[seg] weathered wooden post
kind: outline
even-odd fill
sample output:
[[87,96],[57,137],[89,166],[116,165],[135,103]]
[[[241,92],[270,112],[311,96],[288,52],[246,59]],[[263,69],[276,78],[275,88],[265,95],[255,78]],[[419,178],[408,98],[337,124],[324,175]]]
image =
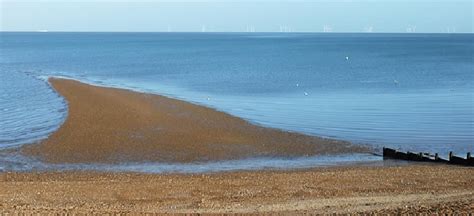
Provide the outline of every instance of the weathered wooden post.
[[439,160],[439,156],[438,153],[435,153],[435,159],[436,161]]
[[471,153],[469,152],[468,151],[467,156],[466,162],[468,166],[474,166],[474,159],[472,156],[471,158]]
[[449,161],[451,161],[453,154],[453,152],[451,150],[449,153]]

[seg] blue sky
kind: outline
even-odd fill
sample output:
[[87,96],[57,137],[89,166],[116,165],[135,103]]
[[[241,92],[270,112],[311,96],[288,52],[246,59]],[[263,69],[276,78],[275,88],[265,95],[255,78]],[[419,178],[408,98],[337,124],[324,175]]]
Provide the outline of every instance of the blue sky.
[[252,1],[248,0],[174,1],[148,0],[144,1],[108,0],[53,0],[0,0],[0,31],[35,31],[39,30],[60,31],[206,31],[232,32],[247,31],[265,32],[282,31],[305,32],[320,32],[325,30],[335,32],[362,32],[366,31],[379,32],[473,32],[473,0],[439,0],[435,1],[419,0],[342,0],[296,1],[284,0],[276,1],[268,0]]

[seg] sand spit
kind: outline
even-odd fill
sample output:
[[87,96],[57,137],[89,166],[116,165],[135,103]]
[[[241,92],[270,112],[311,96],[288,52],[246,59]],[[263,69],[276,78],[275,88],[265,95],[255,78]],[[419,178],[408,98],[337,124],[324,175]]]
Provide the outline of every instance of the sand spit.
[[68,117],[63,125],[47,139],[38,144],[26,145],[20,151],[24,154],[36,157],[44,161],[52,163],[109,163],[149,161],[156,162],[190,162],[235,159],[263,156],[297,156],[359,152],[367,152],[366,148],[354,145],[347,142],[327,139],[253,125],[244,120],[219,111],[190,103],[157,95],[134,92],[127,90],[94,86],[72,80],[51,78],[49,82],[68,102],[69,110]]

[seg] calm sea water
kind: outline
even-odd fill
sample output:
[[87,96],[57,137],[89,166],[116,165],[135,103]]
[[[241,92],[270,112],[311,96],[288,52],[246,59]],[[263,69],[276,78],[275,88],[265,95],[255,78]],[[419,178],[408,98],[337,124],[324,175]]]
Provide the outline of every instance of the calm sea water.
[[232,33],[6,33],[2,32],[0,38],[0,147],[30,143],[44,138],[59,127],[67,115],[67,104],[44,81],[46,76],[63,76],[101,85],[114,86],[167,95],[212,107],[244,118],[257,124],[310,134],[347,140],[376,147],[389,146],[403,150],[436,152],[447,154],[450,150],[463,155],[468,151],[474,151],[474,34],[301,34],[259,33],[244,34]]

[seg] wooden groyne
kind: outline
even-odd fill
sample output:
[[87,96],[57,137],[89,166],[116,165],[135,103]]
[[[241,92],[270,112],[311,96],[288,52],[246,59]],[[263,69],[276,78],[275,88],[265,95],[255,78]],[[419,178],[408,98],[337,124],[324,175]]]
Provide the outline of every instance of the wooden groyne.
[[388,148],[383,148],[383,159],[394,159],[412,161],[428,162],[441,163],[468,166],[474,166],[474,158],[472,157],[470,152],[468,152],[466,158],[455,156],[451,151],[449,154],[449,158],[447,159],[440,158],[437,153],[433,155],[428,153],[401,152],[394,149]]

